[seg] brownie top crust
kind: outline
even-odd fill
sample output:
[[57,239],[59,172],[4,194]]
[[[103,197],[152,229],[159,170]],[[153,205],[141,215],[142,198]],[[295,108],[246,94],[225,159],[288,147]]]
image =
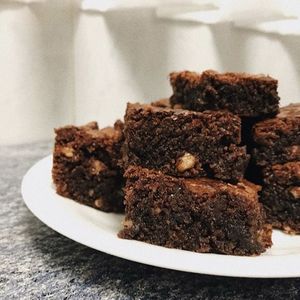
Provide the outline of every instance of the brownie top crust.
[[[98,123],[94,121],[82,126],[77,126],[69,125],[55,129],[56,137],[58,140],[63,139],[67,142],[70,142],[76,138],[76,134],[75,136],[74,133],[81,133],[81,134],[91,138],[106,140],[109,142],[113,143],[116,141],[120,140],[122,136],[122,132],[123,124],[119,119],[114,125],[114,127],[110,127],[110,126],[99,129]],[[59,134],[64,133],[66,134]]]
[[163,176],[171,180],[179,181],[189,190],[193,193],[199,195],[206,194],[210,197],[212,197],[216,194],[219,194],[223,192],[238,197],[242,197],[252,201],[258,201],[258,195],[257,193],[261,190],[261,186],[252,183],[244,179],[236,184],[232,184],[217,180],[206,178],[197,178],[193,179],[189,178],[177,178],[163,174],[162,172],[139,167],[130,167],[125,171],[124,177],[128,179],[137,179],[145,177],[149,179],[153,178],[154,180],[159,175]]
[[300,103],[292,103],[284,107],[280,108],[280,112],[277,116],[277,117],[282,118],[300,118]]
[[244,179],[237,183],[236,185],[220,181],[207,178],[198,178],[196,179],[184,179],[184,183],[188,188],[191,191],[197,194],[201,194],[205,193],[211,195],[218,193],[227,192],[232,195],[239,197],[246,197],[249,199],[257,200],[257,192],[261,190],[261,187],[250,182]]
[[265,120],[258,123],[254,126],[253,130],[253,134],[254,140],[257,144],[265,146],[271,146],[278,142],[286,145],[283,146],[300,145],[300,103],[296,104],[291,104],[287,106],[280,109],[280,113],[274,118]]
[[278,84],[278,81],[270,76],[262,74],[251,74],[243,72],[232,72],[220,73],[216,71],[212,70],[207,70],[201,73],[190,71],[174,72],[170,73],[170,79],[172,86],[178,78],[184,78],[187,82],[189,88],[194,88],[204,81],[207,76],[212,79],[216,79],[221,82],[226,83],[234,84],[238,84],[242,83],[246,81],[255,81],[257,80],[262,83],[272,83],[276,85]]
[[96,151],[100,156],[100,152],[103,160],[114,167],[116,167],[119,159],[120,159],[120,148],[124,138],[123,135],[123,122],[119,120],[115,122],[114,127],[107,127],[99,129],[97,122],[91,122],[83,126],[76,126],[70,125],[55,129],[56,136],[55,141],[56,143],[55,154],[64,153],[68,159],[72,158],[72,161],[80,161],[85,152],[93,153]]

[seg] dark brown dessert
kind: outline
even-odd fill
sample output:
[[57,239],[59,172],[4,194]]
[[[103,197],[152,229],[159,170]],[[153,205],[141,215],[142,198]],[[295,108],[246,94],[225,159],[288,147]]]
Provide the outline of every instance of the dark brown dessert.
[[133,239],[171,248],[175,248],[198,252],[209,252],[236,255],[258,255],[271,246],[271,226],[265,224],[265,215],[261,205],[258,201],[257,193],[260,187],[244,180],[236,185],[229,184],[224,182],[205,178],[191,179],[176,178],[164,174],[158,171],[151,171],[146,169],[131,167],[126,172],[127,181],[125,191],[125,209],[126,213],[123,230],[119,234],[120,238]]
[[170,74],[170,82],[173,89],[173,94],[171,97],[171,102],[173,105],[178,104],[182,104],[184,108],[197,111],[212,110],[228,110],[242,117],[253,117],[275,115],[279,109],[279,97],[277,91],[277,81],[271,77],[262,75],[252,75],[244,73],[226,73],[222,74],[208,69],[201,74],[187,71],[179,72],[174,72]]
[[265,169],[263,175],[265,184],[262,190],[260,199],[264,206],[267,214],[268,221],[276,228],[281,229],[290,234],[300,233],[300,162],[290,162],[282,165],[274,165]]
[[231,181],[237,181],[243,177],[248,160],[245,147],[237,146],[241,141],[241,131],[240,118],[228,112],[218,111],[193,112],[180,109],[172,109],[164,107],[155,107],[150,105],[128,104],[125,119],[125,127],[124,129],[125,141],[123,149],[123,158],[125,169],[131,165],[135,165],[158,170],[170,175],[182,177],[208,177],[221,179]]
[[123,182],[122,173],[117,164],[120,157],[120,149],[123,142],[123,122],[117,121],[113,128],[109,127],[99,130],[97,123],[93,122],[81,127],[71,126],[63,127],[55,130],[56,136],[53,157],[53,164],[52,175],[56,188],[57,193],[61,195],[72,199],[80,203],[91,206],[100,210],[108,212],[118,212],[123,210],[122,184]]
[[263,121],[256,124],[253,129],[253,136],[254,140],[257,145],[253,155],[257,165],[264,166],[271,164],[280,164],[292,161],[300,161],[300,104],[292,104],[280,109],[280,113],[274,118]]

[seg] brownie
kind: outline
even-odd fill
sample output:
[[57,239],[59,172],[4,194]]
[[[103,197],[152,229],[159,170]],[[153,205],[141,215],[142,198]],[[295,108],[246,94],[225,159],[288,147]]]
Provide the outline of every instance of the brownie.
[[231,181],[237,181],[243,177],[249,157],[246,152],[246,148],[238,145],[241,141],[241,134],[240,117],[224,111],[215,111],[195,112],[179,109],[174,109],[149,105],[133,104],[128,104],[125,117],[125,125],[124,129],[125,141],[122,151],[123,155],[124,168],[133,165],[159,170],[170,175],[182,177],[208,177]]
[[254,140],[257,145],[253,152],[253,156],[257,164],[261,166],[265,166],[271,164],[280,164],[291,161],[300,161],[300,103],[295,104],[291,104],[280,109],[280,113],[274,118],[263,121],[256,124],[253,129],[253,136]]
[[122,190],[123,182],[122,171],[117,164],[120,159],[120,149],[123,142],[123,122],[117,121],[113,127],[107,127],[100,130],[96,122],[92,122],[84,126],[79,127],[73,126],[66,126],[55,130],[56,136],[53,157],[53,164],[52,175],[57,193],[65,197],[70,198],[78,202],[106,212],[118,212],[124,210]]
[[253,75],[245,73],[220,73],[211,70],[207,70],[200,74],[195,72],[186,71],[180,72],[174,72],[170,74],[170,81],[173,91],[171,98],[172,105],[178,104],[182,104],[184,108],[197,111],[212,110],[228,110],[242,117],[257,117],[275,115],[279,109],[279,97],[277,91],[277,81],[270,76],[258,75]]
[[265,208],[269,222],[276,228],[281,229],[290,234],[300,233],[300,161],[296,162],[290,162],[283,164],[278,164],[265,168],[263,174],[265,183],[262,190],[260,200],[263,204]]
[[181,249],[198,252],[209,252],[236,255],[258,255],[271,246],[271,225],[266,225],[265,214],[262,206],[258,201],[258,191],[260,187],[244,180],[235,185],[216,180],[205,178],[192,179],[172,177],[157,171],[135,167],[130,167],[124,174],[127,179],[125,190],[125,219],[123,223],[123,227],[118,236],[127,239],[132,239],[166,247]]

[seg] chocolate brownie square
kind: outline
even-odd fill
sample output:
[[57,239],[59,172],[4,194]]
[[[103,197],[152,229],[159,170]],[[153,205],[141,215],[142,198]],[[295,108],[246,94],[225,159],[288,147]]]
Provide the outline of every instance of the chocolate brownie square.
[[263,174],[265,183],[262,190],[260,199],[265,208],[269,222],[276,228],[281,229],[290,234],[300,233],[300,161],[296,162],[290,162],[281,165],[279,164],[265,168]]
[[128,104],[125,119],[125,125],[124,129],[125,141],[123,149],[123,160],[125,169],[131,165],[141,166],[152,169],[156,169],[170,175],[182,177],[202,177],[206,176],[231,181],[237,181],[243,177],[248,161],[248,156],[245,148],[238,145],[241,140],[241,133],[240,118],[228,112],[216,111],[195,112],[179,109],[173,109],[165,107],[155,107],[151,105],[132,104]]
[[271,246],[271,226],[266,224],[264,210],[258,200],[258,191],[260,187],[244,180],[235,185],[216,180],[204,178],[191,179],[171,177],[160,172],[131,166],[125,173],[127,180],[125,191],[125,219],[123,223],[124,229],[118,234],[121,238],[138,240],[161,246],[199,252],[209,252],[236,255],[258,255]]
[[201,74],[194,72],[185,71],[181,72],[174,72],[170,74],[170,81],[173,91],[171,98],[172,105],[181,104],[184,108],[197,111],[212,110],[228,110],[242,117],[253,117],[274,115],[278,112],[279,106],[279,97],[277,91],[277,81],[270,76],[258,75],[254,75],[243,73],[219,73],[208,69]]
[[300,161],[300,103],[295,104],[291,104],[280,109],[280,113],[274,118],[263,121],[256,124],[253,129],[253,136],[254,140],[257,145],[253,152],[253,156],[257,164],[261,166],[266,166],[270,164],[280,164],[292,161]]
[[120,158],[120,149],[123,142],[123,122],[117,121],[113,127],[107,127],[100,130],[96,122],[92,122],[84,126],[79,127],[73,126],[66,126],[55,130],[56,136],[53,157],[53,164],[52,175],[57,193],[65,197],[70,198],[78,202],[106,212],[118,212],[123,210],[123,201],[122,188],[123,184],[122,171],[118,166],[118,162]]

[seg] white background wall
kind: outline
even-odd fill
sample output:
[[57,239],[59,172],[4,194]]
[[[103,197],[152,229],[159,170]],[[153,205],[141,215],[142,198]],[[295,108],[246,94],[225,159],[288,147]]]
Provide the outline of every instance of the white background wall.
[[243,71],[255,73],[267,73],[279,79],[279,91],[283,105],[300,100],[300,37],[275,35],[234,28],[229,24],[205,25],[198,23],[185,22],[157,19],[152,8],[120,11],[112,11],[102,14],[79,11],[78,2],[53,0],[29,5],[0,2],[0,67],[2,75],[0,82],[0,143],[18,143],[51,138],[53,127],[69,123],[81,124],[91,120],[97,120],[102,125],[112,124],[117,117],[122,117],[127,100],[144,102],[171,95],[171,91],[168,81],[168,73],[174,70],[190,69],[199,71],[210,68],[222,71]]
[[73,105],[74,101],[73,58],[73,10],[71,6],[71,1],[52,0],[44,3],[36,3],[28,5],[0,0],[0,68],[1,72],[0,89],[0,144],[28,142],[43,139],[49,139],[55,126],[73,121],[74,112]]

